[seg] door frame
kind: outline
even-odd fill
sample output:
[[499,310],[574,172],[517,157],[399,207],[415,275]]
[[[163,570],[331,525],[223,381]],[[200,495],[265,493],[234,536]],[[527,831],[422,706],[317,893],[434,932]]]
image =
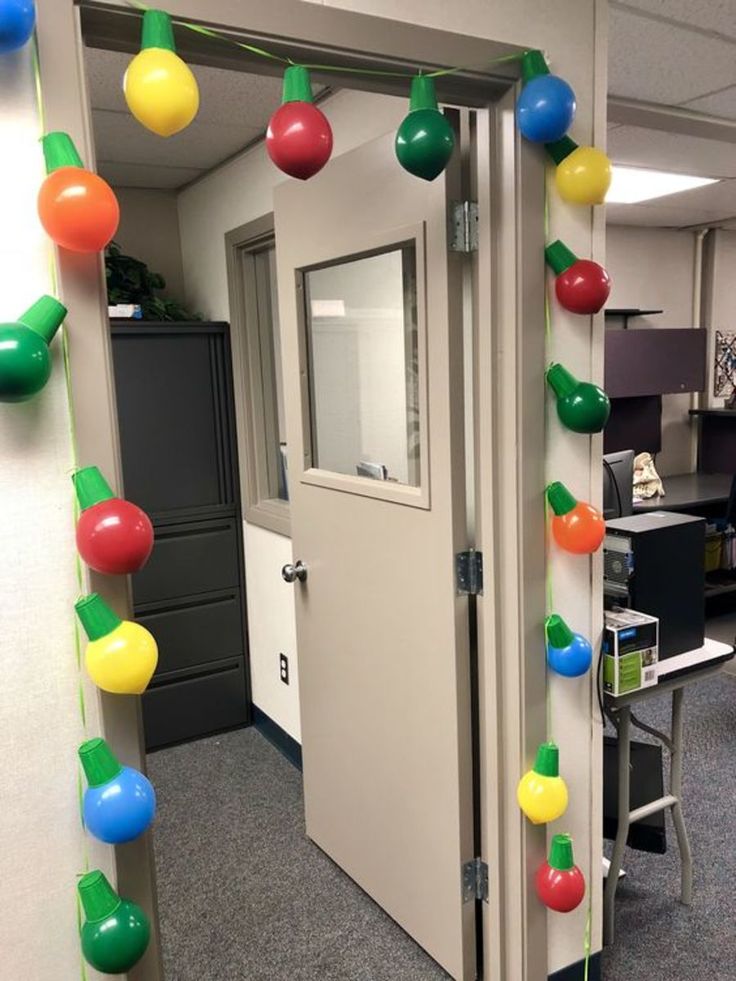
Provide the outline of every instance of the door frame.
[[[491,473],[491,480],[479,483],[477,544],[486,554],[487,581],[494,584],[480,601],[479,663],[482,710],[481,750],[486,778],[481,801],[485,859],[490,858],[490,904],[484,907],[486,977],[541,981],[547,977],[547,932],[545,912],[528,895],[529,868],[545,853],[545,831],[522,821],[511,792],[523,764],[544,737],[543,674],[539,669],[544,602],[542,493],[544,488],[543,337],[543,166],[540,153],[519,139],[513,123],[513,101],[520,81],[517,62],[437,78],[439,99],[487,109],[481,114],[478,195],[481,215],[478,266],[493,273],[476,277],[477,473]],[[405,71],[414,64],[434,65],[440,50],[445,63],[483,65],[525,47],[294,0],[275,0],[265,5],[244,5],[238,0],[209,0],[205,22],[200,0],[169,0],[167,10],[176,18],[203,24],[304,60]],[[47,128],[67,130],[90,165],[95,161],[83,57],[83,43],[133,53],[138,50],[140,13],[123,0],[38,0],[38,32]],[[70,308],[71,379],[80,464],[98,463],[121,487],[119,453],[103,265],[100,257],[56,254],[61,296]],[[103,728],[127,762],[140,765],[142,741],[138,700],[101,696]],[[116,853],[118,884],[155,913],[155,883],[150,842],[147,838]],[[180,53],[194,63],[252,72],[256,66],[253,57],[192,33],[181,36]],[[127,583],[111,582],[92,575],[92,583],[124,614],[131,609]],[[130,975],[138,981],[159,981],[162,975],[156,932],[149,955]],[[396,94],[397,83],[382,76],[361,80],[361,88]],[[313,71],[316,82],[355,86],[355,78]],[[507,453],[518,465],[493,468],[494,453]],[[259,73],[280,73],[282,67],[257,59]],[[492,575],[510,563],[514,575]],[[495,653],[503,648],[503,671]]]

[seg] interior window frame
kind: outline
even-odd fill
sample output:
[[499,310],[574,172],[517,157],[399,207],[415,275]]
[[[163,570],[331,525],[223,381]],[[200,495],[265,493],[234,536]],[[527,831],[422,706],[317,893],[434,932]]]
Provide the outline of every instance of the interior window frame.
[[274,214],[270,213],[227,232],[225,238],[227,261],[238,441],[243,510],[245,521],[287,537],[292,536],[289,501],[279,497],[279,460],[273,449],[278,443],[278,410],[272,311],[269,278],[262,256],[275,247]]

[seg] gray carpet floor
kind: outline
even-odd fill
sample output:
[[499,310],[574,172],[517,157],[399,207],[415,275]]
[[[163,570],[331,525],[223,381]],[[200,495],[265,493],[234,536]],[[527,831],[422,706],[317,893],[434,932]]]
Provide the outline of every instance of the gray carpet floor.
[[[158,794],[159,810],[154,834],[166,981],[425,981],[447,979],[447,975],[304,835],[301,776],[254,728],[226,734],[152,754],[148,766]],[[668,824],[668,854],[658,856],[627,849],[624,868],[628,872],[617,893],[617,942],[603,953],[603,981],[736,981],[736,677],[724,674],[690,688],[685,701],[686,752],[684,785],[685,813],[695,857],[694,906],[688,910],[679,903],[679,868],[673,828]],[[670,698],[653,698],[639,717],[662,728],[668,725]]]
[[149,774],[157,790],[158,808],[154,837],[166,981],[446,981],[448,976],[304,834],[301,774],[252,727],[154,753],[148,758]]
[[[685,698],[684,814],[694,855],[694,903],[690,909],[679,904],[679,866],[677,846],[671,819],[667,818],[668,853],[657,855],[627,849],[624,864],[627,876],[619,885],[616,900],[616,942],[603,953],[603,981],[701,981],[707,977],[721,981],[736,981],[736,751],[736,678],[724,673],[689,688]],[[645,703],[647,709],[636,712],[642,720],[668,731],[671,698],[662,695]],[[648,736],[634,729],[636,740],[650,741]]]

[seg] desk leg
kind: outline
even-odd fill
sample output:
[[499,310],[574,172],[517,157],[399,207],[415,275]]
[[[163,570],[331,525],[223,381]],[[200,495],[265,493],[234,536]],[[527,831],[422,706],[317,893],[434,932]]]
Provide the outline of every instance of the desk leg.
[[684,687],[673,690],[672,715],[672,740],[670,786],[670,793],[678,800],[672,807],[672,813],[681,859],[681,902],[686,905],[692,905],[692,890],[693,870],[691,849],[682,812],[682,763],[683,741],[683,709]]
[[627,705],[617,711],[618,719],[617,729],[618,737],[617,751],[618,771],[618,826],[610,865],[604,891],[604,917],[603,922],[604,944],[613,943],[615,922],[615,897],[629,829],[630,799],[630,739],[631,709]]

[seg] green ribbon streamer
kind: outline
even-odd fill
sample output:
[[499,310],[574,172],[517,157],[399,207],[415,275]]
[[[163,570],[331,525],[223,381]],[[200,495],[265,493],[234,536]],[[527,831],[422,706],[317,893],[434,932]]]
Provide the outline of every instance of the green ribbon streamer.
[[[243,42],[206,27],[176,18],[172,18],[172,22],[176,25],[209,38],[231,44],[256,55],[289,66],[299,65],[304,68],[315,71],[343,73],[370,76],[411,79],[421,72],[401,72],[385,70],[358,68],[325,64],[303,64],[294,62],[291,58],[281,56],[262,48]],[[519,52],[493,59],[481,66],[474,66],[476,70],[521,59],[525,52]],[[473,66],[438,69],[426,74],[430,77],[439,77],[464,71],[472,70]],[[128,5],[140,11],[145,12],[151,9],[139,0],[124,0]]]

